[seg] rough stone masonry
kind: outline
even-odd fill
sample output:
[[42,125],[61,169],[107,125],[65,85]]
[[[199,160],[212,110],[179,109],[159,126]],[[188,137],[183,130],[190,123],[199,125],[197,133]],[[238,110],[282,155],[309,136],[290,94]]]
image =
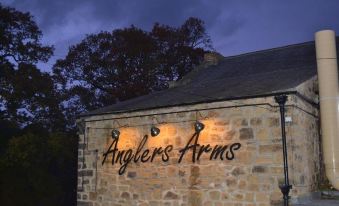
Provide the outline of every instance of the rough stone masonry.
[[[283,163],[279,109],[272,97],[218,102],[129,113],[97,115],[84,118],[84,132],[79,135],[78,170],[78,189],[77,194],[79,206],[137,205],[142,206],[156,206],[160,205],[173,206],[200,206],[204,205],[221,206],[258,206],[281,205],[282,197],[279,186],[283,181]],[[287,111],[286,116],[291,117],[292,121],[286,123],[288,155],[290,178],[290,182],[293,186],[291,194],[292,200],[307,195],[316,190],[320,174],[319,145],[318,110],[305,101],[294,95],[289,95],[286,107]],[[169,161],[163,161],[161,157],[155,157],[153,161],[130,163],[123,174],[119,175],[120,164],[111,164],[112,157],[108,156],[103,165],[103,155],[112,143],[111,132],[115,128],[119,129],[120,135],[117,147],[121,150],[136,150],[144,135],[149,135],[148,139],[143,148],[152,151],[157,148],[173,145],[173,151],[168,152]],[[210,159],[208,154],[201,155],[199,160],[192,162],[192,149],[187,152],[179,164],[180,154],[179,150],[185,147],[194,132],[193,124],[197,119],[206,126],[199,136],[199,145],[227,145],[237,142],[241,144],[241,148],[236,152],[233,160]],[[314,79],[299,86],[299,91],[307,96],[312,96]],[[154,125],[160,128],[160,134],[155,137],[149,136],[150,128]]]

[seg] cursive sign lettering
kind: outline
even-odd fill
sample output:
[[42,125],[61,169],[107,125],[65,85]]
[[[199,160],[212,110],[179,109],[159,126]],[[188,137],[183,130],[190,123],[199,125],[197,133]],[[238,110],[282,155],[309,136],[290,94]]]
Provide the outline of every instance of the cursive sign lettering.
[[[164,162],[168,162],[170,158],[169,154],[173,149],[173,145],[169,145],[164,148],[162,147],[157,147],[152,150],[148,149],[143,149],[148,139],[148,135],[145,135],[140,142],[135,152],[131,149],[125,150],[119,150],[118,148],[119,136],[114,138],[108,149],[103,155],[102,165],[104,164],[108,156],[111,155],[112,159],[111,165],[120,164],[120,167],[118,172],[120,176],[125,172],[128,166],[131,162],[138,163],[139,161],[143,163],[149,162],[153,162],[154,159],[158,157]],[[189,140],[184,148],[180,149],[179,152],[180,156],[177,163],[181,163],[181,162],[186,153],[187,154],[189,150],[192,150],[192,162],[194,163],[199,160],[201,156],[205,153],[210,153],[210,160],[214,160],[218,158],[221,160],[227,159],[228,160],[233,160],[235,156],[235,151],[240,149],[241,145],[240,143],[234,143],[230,145],[222,145],[224,146],[216,145],[213,147],[209,144],[205,145],[201,145],[198,143],[200,132],[195,132]]]

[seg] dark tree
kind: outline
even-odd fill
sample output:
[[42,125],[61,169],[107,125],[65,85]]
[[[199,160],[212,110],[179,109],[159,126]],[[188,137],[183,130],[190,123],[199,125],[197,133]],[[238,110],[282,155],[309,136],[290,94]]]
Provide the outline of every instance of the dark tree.
[[9,7],[5,7],[0,4],[0,63],[8,62],[13,59],[17,63],[37,63],[38,61],[42,61],[46,62],[52,54],[53,49],[49,46],[43,46],[40,41],[42,34],[35,22],[32,19],[34,18],[28,13],[23,13],[14,9]]
[[2,107],[1,111],[2,119],[13,121],[20,125],[24,126],[32,123],[36,124],[38,123],[51,130],[52,131],[63,130],[65,127],[64,116],[62,113],[61,106],[58,99],[59,94],[55,89],[54,83],[50,75],[42,72],[33,65],[32,64],[20,63],[17,69],[10,67],[2,67],[3,76],[1,78],[2,87],[0,89]]
[[76,148],[77,138],[71,138],[67,135],[57,133],[49,134],[46,131],[44,136],[40,133],[42,128],[40,128],[37,135],[36,131],[30,129],[22,131],[22,135],[15,137],[10,140],[9,145],[4,158],[0,159],[0,190],[0,198],[2,205],[11,206],[22,205],[33,206],[56,205],[54,206],[65,205],[74,205],[75,199],[76,170],[70,167],[76,159],[77,152],[72,148]]
[[3,7],[0,3],[0,118],[10,120],[22,124],[26,124],[35,121],[45,121],[51,111],[57,113],[58,107],[55,103],[54,83],[49,75],[40,71],[35,65],[38,61],[46,62],[52,54],[53,50],[52,46],[43,46],[40,41],[42,36],[42,33],[34,21],[32,16],[28,13],[23,13],[12,8],[8,7]]
[[203,21],[192,17],[187,20],[184,23],[181,27],[175,28],[157,23],[154,26],[150,34],[155,41],[157,46],[156,55],[156,74],[161,88],[165,88],[168,86],[167,82],[180,79],[197,65],[201,62],[205,50],[213,49],[210,39],[206,32]]
[[39,62],[47,62],[53,52],[53,47],[41,44],[42,33],[29,13],[23,13],[12,8],[5,7],[0,4],[0,183],[0,202],[4,205],[75,205],[77,173],[77,138],[74,131],[75,118],[79,113],[166,88],[169,81],[180,79],[202,60],[205,50],[211,49],[211,42],[205,31],[204,24],[201,20],[194,18],[188,19],[184,24],[176,28],[156,23],[149,33],[133,26],[88,36],[80,43],[71,47],[65,59],[58,60],[53,69],[53,76],[47,73],[41,72],[35,65]]
[[156,23],[151,32],[147,32],[132,26],[128,28],[114,30],[111,32],[100,32],[99,34],[89,35],[80,43],[70,48],[68,54],[65,59],[58,60],[53,69],[55,78],[64,89],[64,99],[67,104],[71,105],[69,113],[74,114],[86,111],[91,110],[145,94],[168,87],[168,82],[182,78],[185,74],[193,69],[195,65],[199,64],[203,57],[204,49],[211,49],[211,42],[205,31],[204,24],[201,20],[194,18],[190,18],[181,26],[176,28]]
[[1,205],[15,206],[20,205],[74,205],[75,200],[77,149],[77,137],[69,130],[65,133],[66,129],[63,106],[60,101],[59,93],[51,76],[47,73],[42,72],[35,66],[39,61],[46,62],[52,54],[53,47],[41,45],[42,33],[29,13],[23,13],[12,8],[4,7],[0,3],[0,144],[0,199]]
[[[102,32],[96,35],[88,35],[80,44],[71,47],[67,56],[64,60],[59,60],[54,67],[55,78],[62,84],[67,92],[67,99],[69,99],[69,104],[79,104],[84,110],[97,108],[109,104],[114,103],[117,98],[121,100],[148,93],[152,88],[152,82],[155,81],[151,75],[151,71],[154,66],[152,62],[155,46],[150,36],[145,32],[132,26],[131,28],[114,30],[112,33]],[[80,101],[75,103],[74,101]]]

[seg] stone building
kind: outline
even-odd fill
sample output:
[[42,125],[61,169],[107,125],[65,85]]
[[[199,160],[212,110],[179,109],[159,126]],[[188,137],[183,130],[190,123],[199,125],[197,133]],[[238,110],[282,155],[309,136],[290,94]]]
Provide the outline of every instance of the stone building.
[[[324,174],[321,154],[316,53],[314,41],[298,44],[228,57],[212,54],[208,54],[204,63],[195,69],[181,80],[171,84],[169,89],[133,99],[87,113],[80,117],[78,121],[80,126],[78,162],[78,205],[94,206],[125,205],[156,206],[160,205],[177,206],[191,205],[257,206],[282,205],[283,199],[279,186],[284,184],[284,174],[281,115],[275,96],[287,96],[285,122],[289,176],[289,181],[292,186],[290,193],[290,203],[295,203],[310,196],[317,191]],[[194,128],[200,126],[198,122],[203,124],[204,128]]]

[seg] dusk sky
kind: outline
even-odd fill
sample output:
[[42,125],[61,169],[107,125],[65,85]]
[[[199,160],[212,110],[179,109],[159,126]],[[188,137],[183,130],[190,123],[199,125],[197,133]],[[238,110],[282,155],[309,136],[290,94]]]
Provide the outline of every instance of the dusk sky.
[[64,57],[67,53],[68,47],[80,42],[86,34],[97,33],[101,31],[111,31],[117,28],[127,27],[133,24],[148,31],[155,22],[179,27],[188,17],[197,17],[205,21],[207,31],[211,38],[216,51],[227,56],[276,47],[313,40],[315,31],[326,29],[333,29],[339,35],[339,0],[286,0],[282,1],[274,0],[241,1],[237,0],[94,0],[1,0],[3,5],[13,7],[21,11],[29,11],[35,18],[44,35],[43,42],[55,46],[55,56],[46,64],[40,66],[48,72],[56,59]]

